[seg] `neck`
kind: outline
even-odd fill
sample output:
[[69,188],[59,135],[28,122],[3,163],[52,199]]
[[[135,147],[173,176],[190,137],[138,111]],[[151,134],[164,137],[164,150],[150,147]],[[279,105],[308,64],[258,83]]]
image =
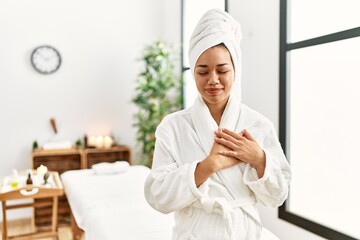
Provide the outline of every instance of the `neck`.
[[221,119],[221,118],[223,114],[225,108],[228,101],[228,98],[226,101],[219,103],[214,104],[205,102],[208,107],[211,115],[219,127]]

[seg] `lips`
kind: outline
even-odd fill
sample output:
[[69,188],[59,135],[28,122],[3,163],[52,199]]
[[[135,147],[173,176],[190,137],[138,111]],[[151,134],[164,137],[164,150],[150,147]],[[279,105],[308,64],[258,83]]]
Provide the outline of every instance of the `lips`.
[[223,90],[221,89],[223,88],[207,88],[209,89],[205,89],[208,93],[213,95],[218,93]]

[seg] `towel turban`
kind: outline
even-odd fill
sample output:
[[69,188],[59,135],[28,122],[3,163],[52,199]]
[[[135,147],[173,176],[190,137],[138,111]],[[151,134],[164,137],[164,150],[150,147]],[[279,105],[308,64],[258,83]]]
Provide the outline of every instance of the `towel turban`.
[[230,53],[234,65],[235,75],[235,84],[238,86],[233,86],[233,90],[240,98],[240,89],[241,63],[241,53],[240,44],[242,37],[240,24],[230,15],[226,12],[219,9],[211,9],[204,14],[197,24],[191,36],[189,47],[189,56],[190,70],[194,76],[195,64],[202,53],[206,50],[216,45],[223,43],[227,48]]

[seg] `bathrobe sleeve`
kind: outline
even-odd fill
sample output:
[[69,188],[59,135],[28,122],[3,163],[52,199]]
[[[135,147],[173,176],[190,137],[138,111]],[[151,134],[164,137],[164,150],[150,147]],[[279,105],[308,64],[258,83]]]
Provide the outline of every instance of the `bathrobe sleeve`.
[[262,178],[259,179],[255,168],[253,168],[248,164],[245,169],[244,174],[244,181],[254,193],[259,203],[269,207],[277,207],[283,204],[287,197],[289,188],[291,172],[290,173],[290,168],[277,137],[276,131],[271,123],[268,132],[260,143],[261,144],[266,156],[266,165],[265,172]]
[[144,189],[146,199],[153,208],[163,213],[168,213],[179,210],[187,206],[203,195],[201,191],[201,186],[199,189],[196,187],[194,175],[195,169],[199,161],[195,161],[190,163],[181,164],[177,151],[177,147],[181,144],[169,127],[164,124],[160,124],[156,132],[156,139],[152,170],[146,181]]

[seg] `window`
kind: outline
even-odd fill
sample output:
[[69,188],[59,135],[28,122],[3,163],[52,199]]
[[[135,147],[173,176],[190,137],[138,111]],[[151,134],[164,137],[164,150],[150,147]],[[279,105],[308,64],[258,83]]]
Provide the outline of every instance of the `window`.
[[197,95],[197,91],[195,83],[192,75],[189,70],[188,51],[188,46],[191,35],[197,23],[205,12],[211,9],[216,8],[222,9],[227,11],[227,0],[182,0],[182,34],[181,38],[182,46],[182,67],[184,83],[184,107],[186,108],[192,105]]
[[323,0],[281,0],[280,41],[280,139],[292,169],[292,180],[289,197],[285,204],[279,209],[279,217],[326,238],[340,240],[350,240],[360,239],[360,231],[358,219],[360,212],[360,191],[358,174],[360,167],[360,156],[358,151],[360,131],[360,109],[358,105],[360,101],[360,72],[359,68],[360,58],[360,1],[356,0],[327,1]]

